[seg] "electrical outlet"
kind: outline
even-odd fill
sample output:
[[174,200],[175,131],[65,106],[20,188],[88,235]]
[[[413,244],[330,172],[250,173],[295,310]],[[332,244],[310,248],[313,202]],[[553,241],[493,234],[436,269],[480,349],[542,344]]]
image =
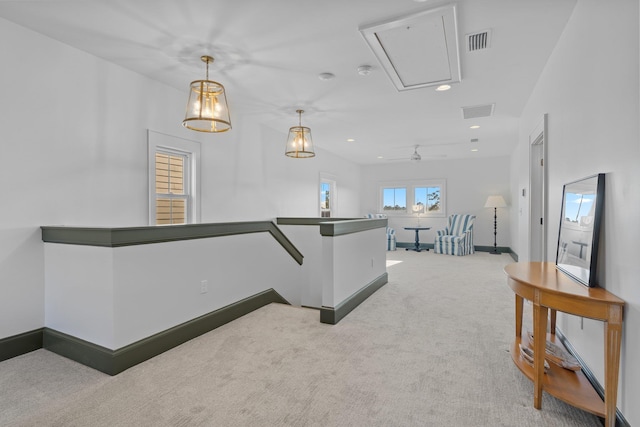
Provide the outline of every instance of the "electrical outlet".
[[200,293],[203,294],[208,292],[208,280],[202,280],[201,282]]

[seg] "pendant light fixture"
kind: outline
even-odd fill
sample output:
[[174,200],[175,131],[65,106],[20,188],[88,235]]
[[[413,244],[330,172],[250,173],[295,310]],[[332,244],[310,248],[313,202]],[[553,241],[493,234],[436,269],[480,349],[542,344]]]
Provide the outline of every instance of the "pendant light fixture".
[[301,115],[305,110],[295,110],[299,115],[299,125],[291,127],[289,131],[286,148],[285,155],[289,157],[298,158],[309,158],[315,156],[310,128],[301,126]]
[[186,110],[186,116],[182,123],[183,126],[189,129],[202,132],[216,133],[225,132],[231,129],[231,125],[225,90],[224,86],[217,82],[209,80],[209,64],[213,62],[214,58],[210,56],[201,56],[201,60],[206,63],[206,75],[205,80],[196,80],[190,83],[190,92]]

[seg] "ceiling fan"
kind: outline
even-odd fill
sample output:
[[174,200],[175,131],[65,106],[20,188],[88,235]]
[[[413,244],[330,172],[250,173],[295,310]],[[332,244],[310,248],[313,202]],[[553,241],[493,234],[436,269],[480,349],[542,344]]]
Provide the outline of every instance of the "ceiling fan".
[[422,159],[421,155],[417,152],[419,145],[415,145],[417,146],[414,146],[414,153],[411,155],[410,160],[413,161],[419,161]]
[[[395,161],[404,161],[409,160],[413,162],[418,162],[422,160],[422,155],[417,151],[418,149],[421,145],[417,144],[415,145],[414,146],[414,151],[408,159],[406,157],[400,158],[396,158],[388,159],[386,160]],[[425,157],[438,158],[446,157],[446,155],[428,155]]]

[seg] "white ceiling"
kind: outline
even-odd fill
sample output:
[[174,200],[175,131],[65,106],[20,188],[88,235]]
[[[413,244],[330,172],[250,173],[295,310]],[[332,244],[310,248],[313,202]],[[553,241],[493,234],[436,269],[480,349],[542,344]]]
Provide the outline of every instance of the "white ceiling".
[[[185,102],[190,81],[204,78],[204,65],[199,59],[204,53],[216,59],[210,70],[210,78],[225,84],[231,115],[242,115],[283,133],[283,150],[288,128],[298,123],[295,109],[304,108],[303,124],[311,128],[316,146],[361,164],[382,163],[391,158],[409,158],[416,143],[424,160],[431,156],[452,158],[509,155],[517,142],[519,116],[574,7],[576,0],[456,0],[456,7],[462,81],[444,93],[430,87],[399,92],[390,81],[358,28],[453,3],[444,1],[382,0],[0,0],[0,17],[4,18],[185,92]],[[492,29],[491,45],[488,49],[469,53],[464,49],[465,34]],[[494,114],[490,117],[463,120],[461,107],[495,103]],[[368,76],[360,76],[355,69],[364,63],[374,68]],[[321,81],[317,76],[325,71],[335,74],[335,80]],[[482,126],[475,130],[469,128],[473,123]],[[178,127],[182,117],[175,120]]]

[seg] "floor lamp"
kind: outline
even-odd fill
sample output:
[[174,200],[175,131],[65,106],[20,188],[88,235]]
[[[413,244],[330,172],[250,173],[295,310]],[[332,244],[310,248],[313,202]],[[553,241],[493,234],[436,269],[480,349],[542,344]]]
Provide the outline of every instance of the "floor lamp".
[[505,201],[503,197],[499,195],[495,195],[493,196],[489,196],[484,206],[485,208],[489,208],[494,207],[494,247],[492,251],[489,252],[492,254],[499,254],[497,247],[497,209],[498,207],[502,208],[507,206]]

